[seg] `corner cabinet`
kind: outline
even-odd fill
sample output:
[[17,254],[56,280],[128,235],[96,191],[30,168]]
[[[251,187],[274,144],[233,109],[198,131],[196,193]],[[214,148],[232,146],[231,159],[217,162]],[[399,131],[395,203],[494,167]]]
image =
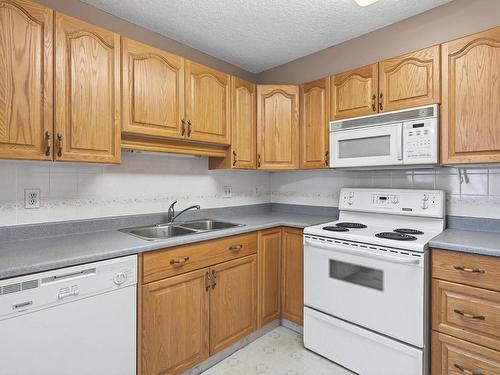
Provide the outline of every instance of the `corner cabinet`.
[[438,45],[429,48],[410,53],[380,62],[379,64],[379,85],[378,104],[380,112],[392,111],[407,108],[437,103],[440,101],[440,49]]
[[185,130],[181,126],[184,115],[184,59],[180,57],[141,43],[127,38],[122,37],[122,64],[123,106],[122,132],[160,137],[184,138]]
[[378,92],[378,64],[372,64],[335,75],[331,77],[332,84],[331,89],[331,118],[335,120],[372,114],[378,112],[377,102]]
[[500,26],[486,31],[446,43],[442,45],[443,94],[441,112],[441,164],[488,163],[500,163]]
[[120,162],[121,151],[120,146],[120,135],[121,131],[120,120],[121,107],[120,102],[121,95],[120,78],[120,39],[119,35],[65,15],[56,13],[55,40],[55,160],[66,161],[78,161],[112,163]]
[[305,169],[314,168],[324,168],[328,167],[329,159],[329,127],[330,105],[330,78],[326,78],[301,85],[300,90],[300,104],[301,108],[300,119],[300,167]]
[[186,99],[185,103],[186,119],[186,134],[187,138],[194,141],[226,144],[230,144],[229,131],[231,122],[230,87],[230,75],[190,61],[186,61],[185,68],[185,91]]
[[0,158],[42,160],[52,160],[53,108],[53,10],[29,1],[0,1],[0,128]]
[[272,170],[285,169],[299,169],[299,149],[300,145],[299,136],[299,90],[298,86],[290,85],[257,85],[257,167],[260,169],[268,169]]

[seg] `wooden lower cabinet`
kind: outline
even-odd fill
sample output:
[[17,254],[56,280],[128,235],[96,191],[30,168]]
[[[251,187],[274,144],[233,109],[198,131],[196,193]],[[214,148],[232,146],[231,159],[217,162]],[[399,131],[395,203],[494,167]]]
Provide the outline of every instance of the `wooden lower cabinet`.
[[282,231],[280,227],[259,232],[258,259],[258,327],[261,327],[270,322],[280,317],[280,280],[281,258],[281,237]]
[[282,236],[281,271],[281,316],[297,324],[302,325],[303,319],[304,300],[303,295],[303,230],[295,228],[283,228]]
[[141,311],[142,319],[141,344],[141,374],[179,374],[207,358],[209,354],[209,291],[206,287],[206,277],[210,269],[206,268],[147,284],[142,287],[142,307]]
[[212,355],[248,335],[256,329],[256,255],[251,255],[246,257],[223,263],[212,267],[211,272],[212,284],[210,294],[210,354]]

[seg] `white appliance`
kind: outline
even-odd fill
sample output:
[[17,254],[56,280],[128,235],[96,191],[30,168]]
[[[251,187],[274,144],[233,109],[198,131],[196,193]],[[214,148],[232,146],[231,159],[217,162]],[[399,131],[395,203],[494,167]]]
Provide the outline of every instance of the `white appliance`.
[[428,374],[429,351],[428,332],[428,296],[429,266],[428,241],[444,229],[444,192],[437,190],[355,189],[342,189],[339,202],[339,221],[308,227],[304,231],[304,346],[361,375],[417,375]]
[[408,165],[415,166],[430,166],[438,163],[438,104],[420,107],[330,122],[330,168],[359,168],[376,166],[380,167],[384,166],[399,167]]
[[11,375],[128,375],[136,374],[136,302],[137,256],[130,256],[51,271],[0,281],[0,373]]

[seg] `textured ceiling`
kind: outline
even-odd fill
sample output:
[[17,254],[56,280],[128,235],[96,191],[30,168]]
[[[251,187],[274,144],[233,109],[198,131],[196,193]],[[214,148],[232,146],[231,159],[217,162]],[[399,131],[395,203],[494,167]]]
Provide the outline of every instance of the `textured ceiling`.
[[240,67],[250,72],[257,73],[342,42],[425,11],[448,2],[452,0],[382,0],[368,7],[360,7],[352,0],[81,0],[87,3],[136,24],[164,35]]

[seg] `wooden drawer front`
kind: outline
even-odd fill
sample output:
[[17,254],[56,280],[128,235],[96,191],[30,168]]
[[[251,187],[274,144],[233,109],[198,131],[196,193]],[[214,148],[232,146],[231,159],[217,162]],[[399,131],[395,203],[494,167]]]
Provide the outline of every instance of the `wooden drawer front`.
[[500,281],[500,258],[466,253],[434,249],[432,251],[432,277],[441,279],[498,291],[500,291]]
[[432,375],[498,375],[500,372],[500,352],[496,351],[439,333],[434,331],[432,334]]
[[143,257],[143,282],[147,283],[183,273],[240,257],[256,253],[257,249],[257,233],[251,233],[234,236],[166,249],[146,253]]
[[500,293],[457,284],[434,279],[432,282],[433,298],[433,318],[432,323],[433,329],[489,347],[496,350],[500,350]]

